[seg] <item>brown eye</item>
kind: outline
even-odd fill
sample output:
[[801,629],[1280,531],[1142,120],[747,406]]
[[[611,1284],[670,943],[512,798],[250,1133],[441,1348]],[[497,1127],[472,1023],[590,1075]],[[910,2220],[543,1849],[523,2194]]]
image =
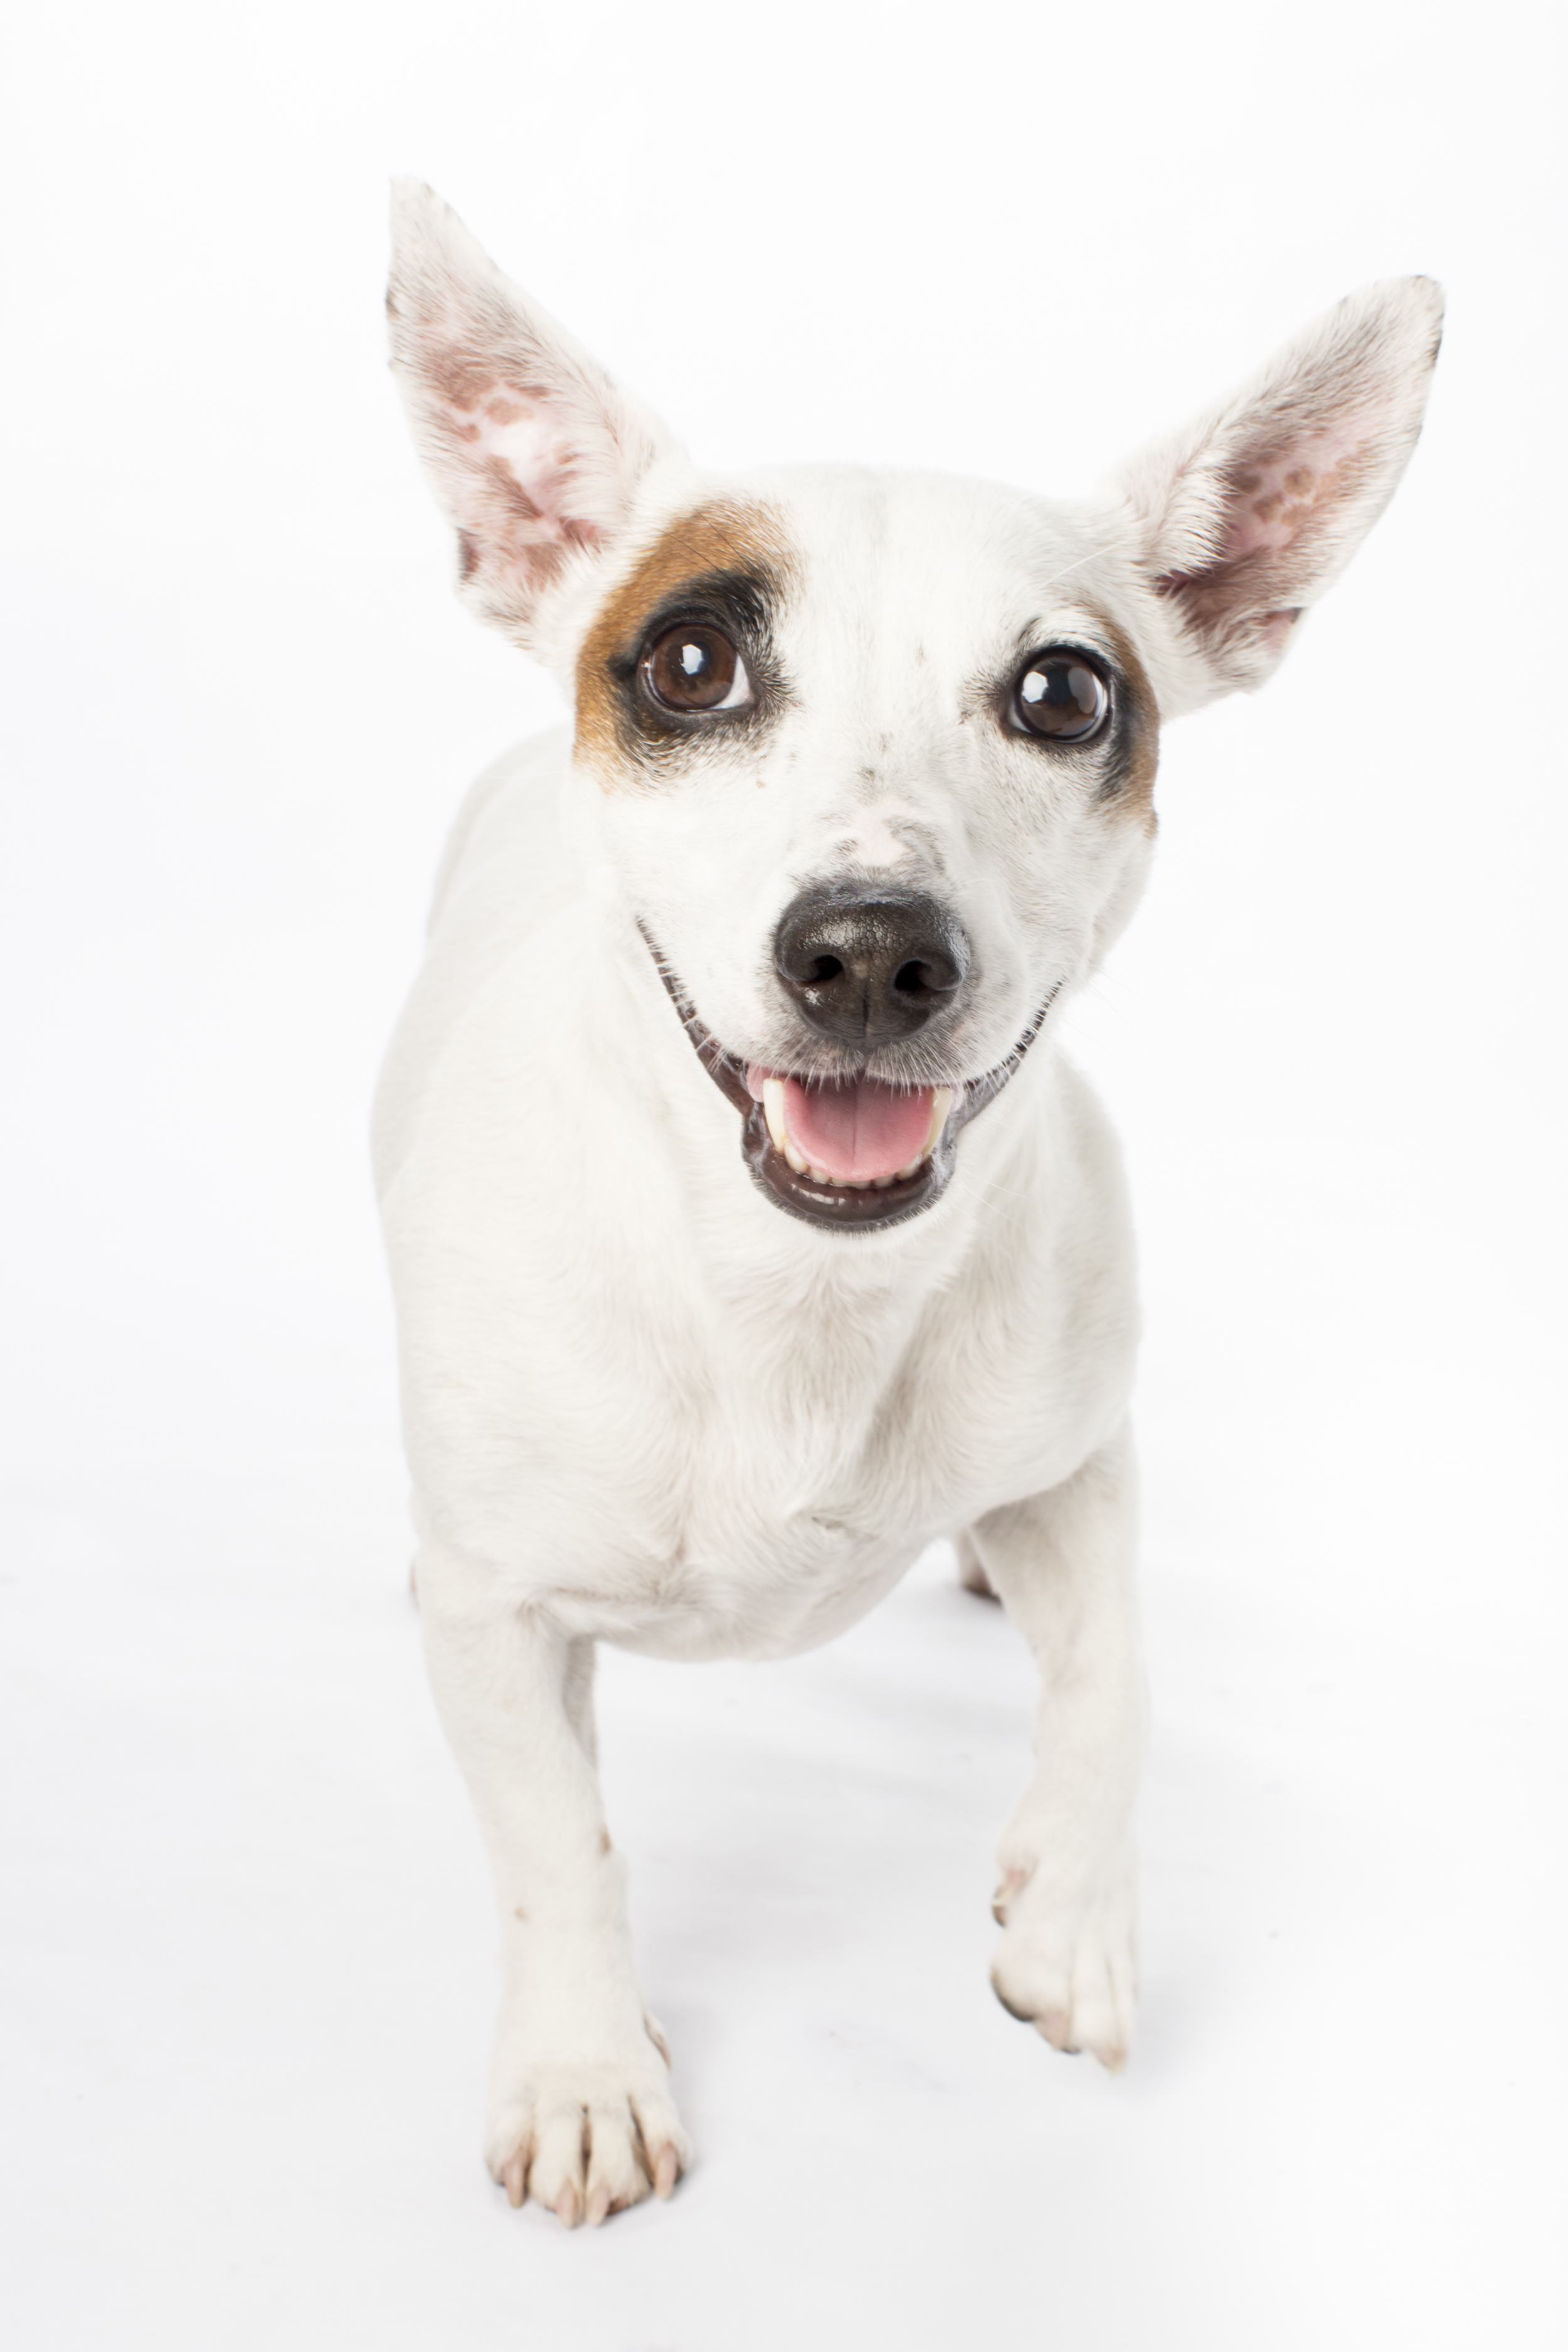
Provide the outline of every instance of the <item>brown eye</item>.
[[746,707],[753,698],[747,672],[737,648],[721,630],[706,623],[679,624],[663,632],[646,651],[641,661],[642,675],[656,702],[677,711],[703,711]]
[[1014,710],[1020,724],[1032,734],[1060,743],[1083,743],[1101,730],[1110,709],[1110,696],[1102,677],[1081,657],[1062,652],[1034,656],[1019,678],[1014,693]]

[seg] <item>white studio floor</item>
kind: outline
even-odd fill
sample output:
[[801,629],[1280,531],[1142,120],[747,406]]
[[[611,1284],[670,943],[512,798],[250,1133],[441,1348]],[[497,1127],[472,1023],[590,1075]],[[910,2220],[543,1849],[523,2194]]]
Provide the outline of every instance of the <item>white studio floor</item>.
[[1125,2078],[1056,2056],[1005,2015],[987,1990],[989,1850],[1026,1760],[1030,1674],[1001,1612],[962,1593],[939,1547],[880,1613],[831,1650],[787,1666],[678,1668],[607,1657],[600,1706],[611,1816],[632,1864],[646,1991],[669,2032],[700,2162],[674,2201],[570,2237],[537,2209],[510,2214],[475,2154],[493,1943],[478,1843],[427,1704],[386,1478],[364,1469],[283,1478],[129,1483],[40,1498],[7,1554],[5,1779],[23,1818],[7,1872],[5,2100],[9,2340],[30,2347],[461,2348],[461,2352],[784,2352],[805,2342],[947,2351],[973,2341],[1225,2352],[1552,2346],[1561,2251],[1560,2030],[1527,1770],[1555,1703],[1555,1668],[1520,1655],[1490,1667],[1436,1634],[1397,1641],[1374,1610],[1354,1643],[1290,1580],[1269,1596],[1155,1543],[1148,1580],[1159,1722],[1143,1813],[1146,1905],[1143,2033]]

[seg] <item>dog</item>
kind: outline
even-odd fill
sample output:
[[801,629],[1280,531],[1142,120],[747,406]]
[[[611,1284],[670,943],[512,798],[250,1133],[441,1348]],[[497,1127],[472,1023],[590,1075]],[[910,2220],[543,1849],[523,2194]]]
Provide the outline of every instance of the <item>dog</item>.
[[395,191],[392,361],[433,486],[457,530],[462,596],[562,682],[574,724],[500,761],[462,808],[437,881],[426,962],[395,1035],[376,1101],[375,1166],[397,1306],[422,1629],[437,1709],[470,1790],[496,1876],[505,1965],[484,2154],[514,2207],[533,2197],[571,2227],[672,2190],[689,2159],[661,2032],[644,2010],[629,1947],[625,1882],[596,1783],[591,1680],[597,1641],[678,1659],[786,1655],[828,1640],[874,1605],[934,1538],[954,1539],[966,1583],[1000,1596],[1042,1675],[1034,1775],[1000,1841],[995,1992],[1053,2046],[1124,2063],[1135,2004],[1132,1813],[1146,1717],[1134,1592],[1135,1488],[1127,1417],[1138,1328],[1131,1233],[1115,1139],[1058,1043],[1064,1014],[1130,919],[1151,863],[1158,729],[1225,692],[1260,685],[1391,496],[1417,436],[1442,320],[1438,289],[1411,277],[1351,296],[1232,397],[1072,505],[971,480],[819,466],[713,478],[491,263],[438,197],[412,182]]

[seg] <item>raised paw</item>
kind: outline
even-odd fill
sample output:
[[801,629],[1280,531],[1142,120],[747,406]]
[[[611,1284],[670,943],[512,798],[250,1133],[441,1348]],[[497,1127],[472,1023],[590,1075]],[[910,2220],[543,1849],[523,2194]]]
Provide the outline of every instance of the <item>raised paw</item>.
[[1089,1895],[1055,1885],[1046,1865],[1007,1871],[993,1906],[1005,1929],[991,1970],[992,1984],[1003,2006],[1022,2021],[1032,2023],[1052,2046],[1066,2053],[1091,2052],[1111,2073],[1124,2068],[1131,2042],[1136,1997],[1135,1908],[1131,1870],[1118,1871]]
[[638,2054],[631,2063],[536,2063],[515,2074],[495,2101],[487,2137],[487,2161],[514,2208],[530,2198],[551,2210],[570,2229],[585,2221],[593,2227],[652,2193],[668,2199],[689,2159],[689,2147],[658,2061],[648,2063]]

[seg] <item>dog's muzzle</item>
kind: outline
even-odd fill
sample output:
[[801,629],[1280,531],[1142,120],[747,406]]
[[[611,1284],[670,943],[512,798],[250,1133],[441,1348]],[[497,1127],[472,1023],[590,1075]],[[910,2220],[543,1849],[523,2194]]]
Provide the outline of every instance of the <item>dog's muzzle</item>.
[[[706,1028],[646,925],[640,926],[646,942],[696,1054],[714,1083],[742,1116],[742,1152],[755,1182],[778,1206],[819,1227],[862,1234],[883,1230],[924,1212],[942,1195],[955,1169],[957,1136],[1003,1089],[1034,1041],[1060,988],[1057,984],[1005,1062],[977,1077],[924,1088],[895,1086],[864,1070],[832,1078],[804,1078],[746,1063],[727,1052]],[[894,1037],[908,1037],[961,982],[968,961],[966,942],[931,922],[928,901],[879,901],[879,942],[846,938],[843,898],[826,914],[838,945],[826,944],[821,903],[791,926],[803,899],[785,914],[775,951],[783,979],[785,955],[795,958],[797,1003],[821,1033],[868,1053]],[[834,959],[849,975],[847,985],[834,988],[838,974],[809,971],[808,961]],[[820,1017],[813,1017],[800,992],[817,988]],[[857,948],[859,964],[839,950]]]

